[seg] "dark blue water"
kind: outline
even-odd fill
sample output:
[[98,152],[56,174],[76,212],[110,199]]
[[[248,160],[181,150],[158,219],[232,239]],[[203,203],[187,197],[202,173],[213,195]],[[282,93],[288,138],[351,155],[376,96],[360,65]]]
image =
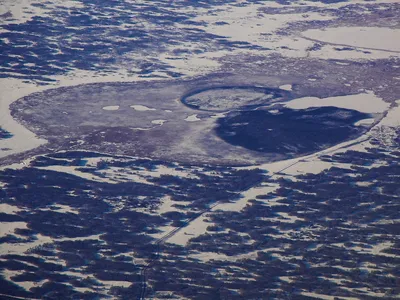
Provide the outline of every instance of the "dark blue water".
[[249,111],[244,111],[232,113],[225,118],[218,120],[218,125],[216,129],[217,135],[226,141],[232,144],[256,151],[268,153],[277,153],[291,156],[296,155],[313,152],[336,144],[363,133],[365,129],[352,125],[358,121],[372,116],[357,111],[344,109],[333,107],[323,107],[298,110],[284,108],[280,109],[280,114],[274,114],[264,110]]

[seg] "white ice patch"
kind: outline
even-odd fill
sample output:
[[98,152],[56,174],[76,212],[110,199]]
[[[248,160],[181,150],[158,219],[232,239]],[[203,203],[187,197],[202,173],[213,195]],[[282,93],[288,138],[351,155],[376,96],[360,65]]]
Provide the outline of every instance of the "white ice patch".
[[264,186],[254,187],[247,190],[241,193],[242,198],[241,199],[234,202],[221,204],[216,207],[216,210],[229,211],[235,211],[237,212],[242,210],[247,206],[249,201],[257,198],[257,196],[264,196],[275,191],[279,188],[279,185],[271,185],[269,186]]
[[287,84],[279,86],[279,90],[280,89],[288,91],[292,91],[292,85],[290,84]]
[[297,164],[287,168],[282,173],[295,176],[301,174],[307,174],[309,173],[314,174],[318,174],[325,170],[330,169],[333,165],[332,163],[323,161],[315,160],[306,160],[304,161],[299,161]]
[[117,105],[113,105],[115,106],[106,106],[101,109],[105,110],[110,111],[115,111],[119,109],[121,107]]
[[381,121],[379,125],[390,126],[400,127],[400,100],[397,100],[396,102],[397,106],[396,106],[388,112],[387,116]]
[[130,106],[130,107],[137,111],[153,111],[157,109],[153,108],[150,108],[146,106],[142,105],[134,105]]
[[150,122],[153,124],[160,125],[160,126],[164,124],[167,120],[154,120]]
[[196,116],[198,115],[196,114],[192,114],[194,115],[191,115],[184,119],[185,121],[190,122],[194,122],[202,120]]
[[8,214],[15,214],[13,213],[18,212],[22,210],[16,206],[11,205],[3,203],[1,204],[0,205],[0,212]]
[[278,114],[281,112],[278,110],[269,110],[268,112],[272,114]]
[[135,128],[131,128],[132,130],[145,131],[153,129],[151,128],[144,128],[136,127]]
[[349,63],[341,62],[338,61],[334,63],[337,63],[335,64],[342,65],[349,65]]
[[211,116],[209,117],[215,119],[223,118],[227,115],[224,113],[219,113]]
[[381,50],[390,51],[400,51],[400,42],[399,44],[400,29],[395,29],[380,27],[335,27],[337,28],[311,29],[303,32],[303,36],[312,39],[334,44]]
[[375,121],[375,119],[371,118],[367,119],[363,119],[353,124],[356,126],[369,125],[370,125],[374,123]]
[[326,107],[330,106],[339,107],[339,108],[356,110],[363,113],[381,113],[389,109],[390,104],[385,102],[380,98],[378,98],[375,94],[371,92],[366,93],[352,95],[333,97],[325,98],[311,97],[307,97],[295,99],[286,103],[285,102],[285,106],[292,109],[305,109],[313,107]]
[[[338,48],[346,47],[345,45],[325,44],[320,50],[308,52],[310,58],[339,60],[346,60],[350,62],[356,60],[368,60],[387,59],[396,55],[396,53],[384,50],[379,50],[367,48],[355,49],[351,51],[338,51]],[[333,62],[337,65],[341,65],[345,66],[349,65],[344,62],[337,61]]]
[[[292,48],[296,48],[291,45],[297,41],[289,38],[285,44],[281,42],[282,37],[277,35],[267,36],[268,33],[272,34],[281,28],[285,27],[289,23],[308,20],[333,20],[335,17],[328,15],[324,15],[317,12],[309,12],[306,17],[303,13],[281,14],[278,16],[266,14],[261,14],[258,9],[265,7],[265,3],[242,6],[229,6],[229,8],[222,10],[217,14],[209,14],[200,15],[192,20],[206,24],[203,29],[210,33],[225,37],[233,41],[243,41],[252,44],[270,48],[284,46]],[[223,19],[225,23],[218,23]],[[304,48],[303,44],[300,48]]]
[[0,222],[0,237],[3,237],[9,234],[13,234],[16,229],[26,229],[27,227],[27,223],[25,222]]
[[191,222],[185,227],[174,235],[165,241],[169,243],[171,243],[184,246],[188,243],[190,239],[194,238],[206,233],[209,226],[215,225],[215,223],[213,223],[206,221],[208,217],[206,216],[209,214],[205,214]]
[[4,157],[8,155],[30,150],[46,143],[47,141],[43,139],[39,139],[34,133],[30,131],[19,123],[13,118],[11,117],[10,112],[9,105],[16,100],[35,92],[45,90],[44,86],[39,88],[35,85],[27,83],[24,83],[16,79],[4,78],[0,80],[0,87],[1,91],[0,96],[0,127],[14,135],[10,138],[0,140],[0,148],[11,149],[8,151],[0,151],[0,157]]
[[38,169],[39,169],[55,171],[69,174],[83,178],[89,180],[99,182],[104,182],[111,183],[115,184],[116,182],[105,178],[99,177],[93,174],[84,172],[78,170],[79,167],[71,166],[62,166],[52,165],[54,166],[38,167]]

